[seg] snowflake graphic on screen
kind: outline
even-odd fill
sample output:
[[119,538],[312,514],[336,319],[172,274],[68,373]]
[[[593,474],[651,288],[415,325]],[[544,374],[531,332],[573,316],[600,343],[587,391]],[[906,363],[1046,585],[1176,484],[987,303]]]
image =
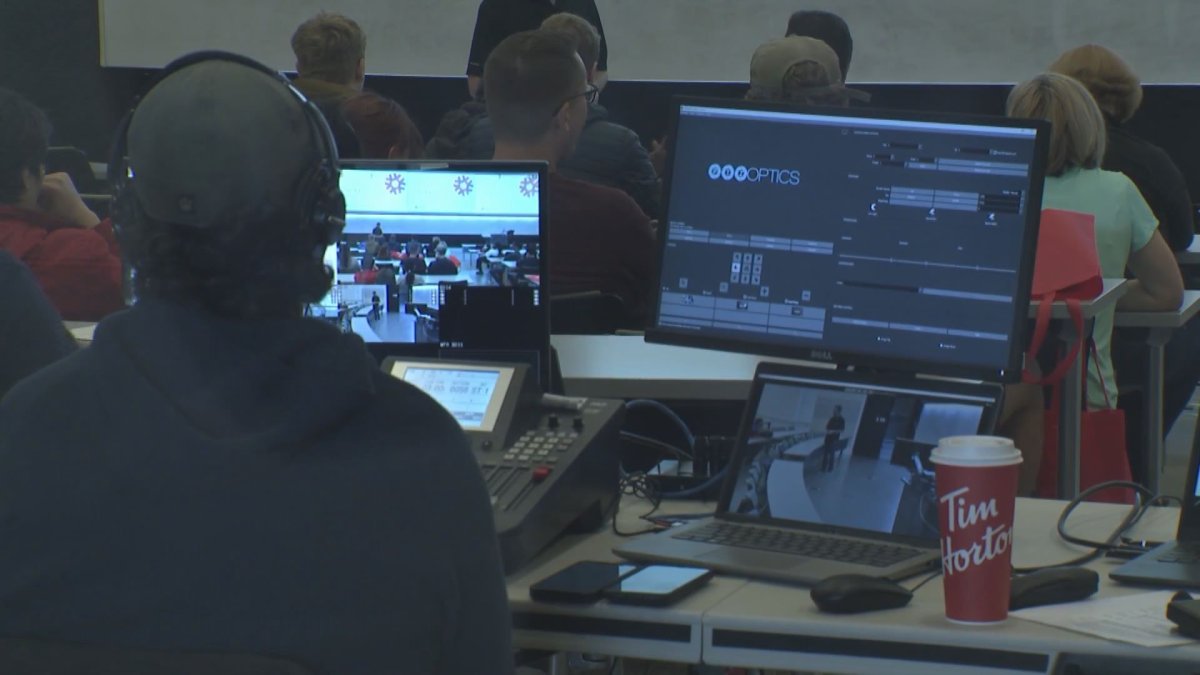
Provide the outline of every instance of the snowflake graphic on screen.
[[529,175],[521,180],[519,186],[519,190],[524,197],[532,197],[538,194],[539,187],[538,176],[536,175]]
[[405,190],[405,180],[402,175],[393,173],[387,176],[385,180],[385,189],[390,193],[394,195],[399,195]]
[[469,176],[459,176],[454,180],[453,187],[456,193],[461,196],[469,195],[473,190],[473,182]]

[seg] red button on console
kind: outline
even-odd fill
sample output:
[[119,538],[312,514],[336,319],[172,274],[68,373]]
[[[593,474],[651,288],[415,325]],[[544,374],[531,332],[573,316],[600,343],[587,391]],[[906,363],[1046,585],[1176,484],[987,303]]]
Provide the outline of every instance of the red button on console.
[[532,482],[540,482],[546,479],[550,475],[552,468],[548,466],[537,466],[532,469],[531,478]]

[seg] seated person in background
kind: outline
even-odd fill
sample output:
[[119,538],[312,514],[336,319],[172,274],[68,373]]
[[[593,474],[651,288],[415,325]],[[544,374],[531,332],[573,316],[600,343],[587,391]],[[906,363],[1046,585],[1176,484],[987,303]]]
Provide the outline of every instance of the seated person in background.
[[447,248],[445,244],[439,242],[436,247],[435,252],[436,257],[433,261],[429,262],[426,273],[430,275],[456,275],[458,272],[458,266],[453,262],[447,258]]
[[[596,101],[597,91],[587,96],[587,119],[573,153],[559,163],[558,170],[562,175],[574,179],[617,188],[628,194],[648,216],[658,217],[661,206],[661,183],[647,151],[634,131],[610,120],[608,111]],[[596,29],[582,17],[568,13],[557,13],[543,21],[542,29],[560,32],[571,39],[587,71],[587,82],[593,89],[601,38]],[[494,134],[490,117],[481,115],[473,122],[462,143],[461,157],[483,160],[494,154]]]
[[620,295],[628,312],[627,322],[630,327],[644,327],[655,277],[656,247],[650,220],[630,197],[618,190],[568,178],[558,173],[558,164],[572,152],[586,122],[587,110],[586,98],[594,88],[587,84],[586,70],[571,40],[559,32],[539,30],[516,34],[503,41],[493,52],[484,70],[488,112],[494,126],[496,141],[495,160],[542,160],[550,165],[546,185],[541,186],[548,198],[548,290],[554,294],[594,290]]
[[[431,241],[431,247],[435,252],[440,245],[449,251],[449,248],[440,237],[434,236]],[[456,268],[461,267],[461,260],[452,253],[448,252],[446,256],[455,266]]]
[[291,44],[296,60],[297,75],[292,84],[322,111],[332,131],[340,158],[361,157],[360,143],[342,108],[345,103],[361,92],[365,78],[366,35],[353,19],[340,14],[321,12],[300,25],[293,34]]
[[[1106,145],[1104,116],[1086,88],[1075,79],[1056,73],[1045,73],[1014,87],[1007,100],[1007,114],[1012,117],[1046,119],[1052,126],[1042,207],[1092,214],[1095,218],[1095,233],[1102,274],[1110,278],[1124,277],[1127,269],[1133,274],[1126,293],[1116,305],[1124,311],[1152,311],[1178,308],[1182,298],[1183,284],[1174,256],[1157,228],[1157,221],[1136,187],[1124,174],[1100,169]],[[1010,386],[1005,405],[999,424],[1023,451],[1022,486],[1037,475],[1042,443],[1040,388],[1029,385]],[[1092,409],[1117,406],[1117,386],[1110,351],[1114,312],[1113,308],[1097,314],[1092,334],[1098,357],[1089,361],[1087,377],[1087,405]],[[1022,413],[1010,412],[1010,408],[1022,408]]]
[[827,44],[837,55],[842,82],[846,81],[853,51],[853,40],[848,25],[844,19],[838,15],[827,11],[817,10],[801,10],[793,13],[789,19],[785,36],[798,36],[814,38]]
[[[302,315],[302,305],[320,300],[331,286],[321,253],[342,229],[336,172],[304,105],[278,77],[236,62],[208,60],[184,66],[163,79],[140,101],[127,130],[128,161],[136,177],[123,190],[133,213],[118,225],[125,251],[136,271],[137,305],[100,323],[91,346],[19,383],[0,407],[0,635],[151,649],[235,652],[277,655],[326,673],[414,672],[444,675],[511,673],[510,618],[488,496],[461,429],[442,407],[417,389],[380,371],[359,338]],[[422,432],[400,440],[382,418]],[[180,195],[195,195],[199,209],[179,210]]]
[[43,293],[27,267],[4,251],[0,251],[0,316],[6,317],[0,323],[0,393],[0,400],[19,381],[46,366],[76,351],[76,342],[64,326],[60,317]]
[[868,94],[844,86],[836,53],[826,44],[816,38],[793,36],[769,41],[760,46],[753,55],[750,68],[750,88],[746,95],[747,100],[803,103],[807,105],[847,106],[851,99],[863,101],[870,99]]
[[1186,249],[1191,243],[1195,230],[1193,207],[1185,178],[1167,153],[1162,149],[1134,135],[1124,126],[1139,109],[1143,96],[1139,78],[1117,54],[1099,45],[1085,45],[1066,51],[1049,67],[1050,71],[1069,76],[1081,82],[1091,93],[1103,114],[1106,126],[1107,140],[1102,166],[1106,170],[1124,173],[1137,187],[1158,220],[1160,232],[1171,249],[1177,251]]
[[372,254],[365,254],[362,259],[362,264],[359,270],[354,273],[354,282],[357,284],[371,284],[376,282],[378,271],[375,258]]
[[600,35],[600,50],[598,60],[597,86],[603,88],[608,81],[607,46],[599,13],[594,0],[482,0],[479,7],[471,41],[467,70],[469,94],[474,98],[478,97],[485,63],[491,52],[503,39],[517,32],[536,29],[545,18],[556,12],[570,12],[580,16],[596,27]]
[[418,129],[401,105],[390,99],[373,92],[362,92],[348,99],[342,106],[342,112],[358,138],[362,159],[420,159],[424,154],[424,142]]
[[[1107,132],[1107,142],[1102,169],[1122,172],[1133,181],[1158,220],[1158,230],[1172,250],[1186,250],[1194,236],[1193,206],[1184,176],[1164,150],[1132,134],[1125,126],[1139,108],[1142,100],[1142,89],[1139,78],[1117,54],[1099,45],[1085,45],[1067,51],[1050,66],[1050,70],[1078,79],[1092,94],[1104,116]],[[1194,320],[1173,332],[1165,350],[1165,358],[1162,419],[1164,433],[1169,430],[1190,399],[1200,377],[1200,321]],[[1145,349],[1140,344],[1113,345],[1125,347],[1114,351],[1115,367],[1119,377],[1129,376],[1133,382],[1145,380],[1146,366],[1138,356]],[[1138,423],[1140,410],[1129,408]],[[1137,424],[1127,424],[1131,431],[1136,431]]]
[[43,112],[19,94],[0,87],[0,247],[27,265],[46,295],[62,317],[68,320],[95,321],[124,306],[122,287],[122,264],[111,222],[102,220],[85,205],[66,173],[45,174],[45,161],[51,130],[50,124]]
[[414,240],[406,244],[406,248],[401,260],[403,270],[407,273],[424,274],[427,268],[426,262],[421,253],[421,245]]

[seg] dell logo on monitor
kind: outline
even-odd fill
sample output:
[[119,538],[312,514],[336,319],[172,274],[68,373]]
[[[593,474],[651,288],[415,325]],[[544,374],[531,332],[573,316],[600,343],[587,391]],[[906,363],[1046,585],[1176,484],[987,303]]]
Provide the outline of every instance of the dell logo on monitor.
[[833,362],[834,360],[832,353],[825,350],[812,350],[810,353],[810,358],[818,361]]

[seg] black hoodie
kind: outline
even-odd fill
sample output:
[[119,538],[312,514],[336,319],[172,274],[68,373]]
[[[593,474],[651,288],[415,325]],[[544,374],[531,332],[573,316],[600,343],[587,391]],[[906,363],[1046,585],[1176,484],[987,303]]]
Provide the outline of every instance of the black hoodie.
[[98,326],[92,346],[28,378],[9,394],[0,413],[0,633],[145,648],[246,652],[282,656],[327,673],[504,673],[510,670],[509,616],[489,505],[477,466],[456,423],[436,402],[410,386],[380,373],[359,340],[312,319],[231,320],[161,302],[143,301],[134,309],[111,316]]

